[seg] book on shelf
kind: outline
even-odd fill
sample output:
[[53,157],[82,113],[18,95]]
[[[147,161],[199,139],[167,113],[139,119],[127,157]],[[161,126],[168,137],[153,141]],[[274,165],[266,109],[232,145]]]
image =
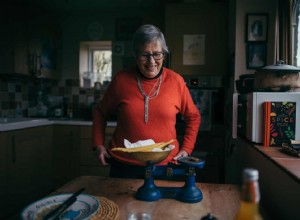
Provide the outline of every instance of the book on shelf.
[[290,140],[295,140],[296,116],[296,102],[285,102],[273,101],[269,101],[264,103],[264,135],[263,146],[272,146],[281,147],[282,143],[286,143]]

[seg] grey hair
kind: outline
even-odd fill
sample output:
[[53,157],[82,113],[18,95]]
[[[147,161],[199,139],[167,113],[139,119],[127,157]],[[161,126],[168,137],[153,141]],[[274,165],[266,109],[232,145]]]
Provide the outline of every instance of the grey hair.
[[153,25],[147,24],[145,25],[143,25],[137,29],[133,36],[133,49],[135,53],[139,52],[140,47],[145,44],[151,42],[155,41],[159,41],[162,47],[162,49],[164,53],[169,53],[163,33],[160,30],[160,29]]

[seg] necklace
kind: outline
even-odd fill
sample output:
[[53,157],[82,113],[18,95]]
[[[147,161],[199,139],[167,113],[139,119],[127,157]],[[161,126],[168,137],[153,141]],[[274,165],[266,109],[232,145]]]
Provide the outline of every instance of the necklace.
[[[142,85],[141,81],[139,77],[137,77],[137,81],[138,87],[141,93],[144,98],[144,120],[146,124],[147,124],[149,116],[148,114],[149,106],[149,100],[154,98],[159,94],[160,88],[162,81],[162,75],[160,75],[160,76],[151,89],[148,95],[146,95],[146,94],[142,86]],[[155,89],[156,87],[156,91]]]

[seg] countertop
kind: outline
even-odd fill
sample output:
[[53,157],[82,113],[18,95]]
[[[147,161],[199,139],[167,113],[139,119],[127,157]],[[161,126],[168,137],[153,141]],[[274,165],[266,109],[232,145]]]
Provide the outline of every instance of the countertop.
[[[203,196],[202,202],[194,203],[186,203],[173,199],[161,199],[155,202],[156,204],[153,219],[157,220],[164,219],[193,219],[198,220],[210,213],[218,219],[227,220],[232,220],[239,209],[240,199],[239,190],[236,185],[224,184],[216,184],[196,183],[196,184],[202,192]],[[130,201],[135,200],[135,194],[139,187],[143,185],[144,180],[138,179],[113,178],[97,176],[81,176],[68,183],[56,190],[53,194],[68,193],[72,193],[83,187],[85,188],[85,193],[110,199],[118,205],[119,209],[119,213],[117,219],[125,219],[125,205]],[[156,180],[155,181],[156,186],[168,187],[181,187],[185,184],[183,182]]]
[[[22,129],[26,128],[42,126],[51,125],[69,125],[88,126],[92,126],[92,121],[85,120],[81,119],[53,119],[51,120],[44,118],[2,118],[0,120],[0,132]],[[108,123],[107,121],[107,126],[116,126],[117,123],[114,121],[109,121]]]
[[281,169],[285,171],[287,173],[299,183],[300,183],[300,157],[297,157],[289,155],[283,152],[282,151],[280,147],[264,147],[260,145],[254,145],[254,147],[266,157],[268,158]]

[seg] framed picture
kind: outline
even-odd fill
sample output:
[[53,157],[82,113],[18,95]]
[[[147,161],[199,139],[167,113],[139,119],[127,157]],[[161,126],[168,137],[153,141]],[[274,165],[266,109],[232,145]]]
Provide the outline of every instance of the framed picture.
[[121,18],[116,20],[116,36],[117,40],[130,40],[132,37],[134,32],[140,27],[142,23],[142,19],[140,18]]
[[247,53],[246,57],[247,69],[256,69],[264,67],[266,64],[266,45],[267,44],[259,42],[261,43],[249,43],[247,44],[246,53]]
[[268,25],[268,14],[247,14],[246,17],[246,41],[249,42],[258,41],[265,42],[267,41]]

